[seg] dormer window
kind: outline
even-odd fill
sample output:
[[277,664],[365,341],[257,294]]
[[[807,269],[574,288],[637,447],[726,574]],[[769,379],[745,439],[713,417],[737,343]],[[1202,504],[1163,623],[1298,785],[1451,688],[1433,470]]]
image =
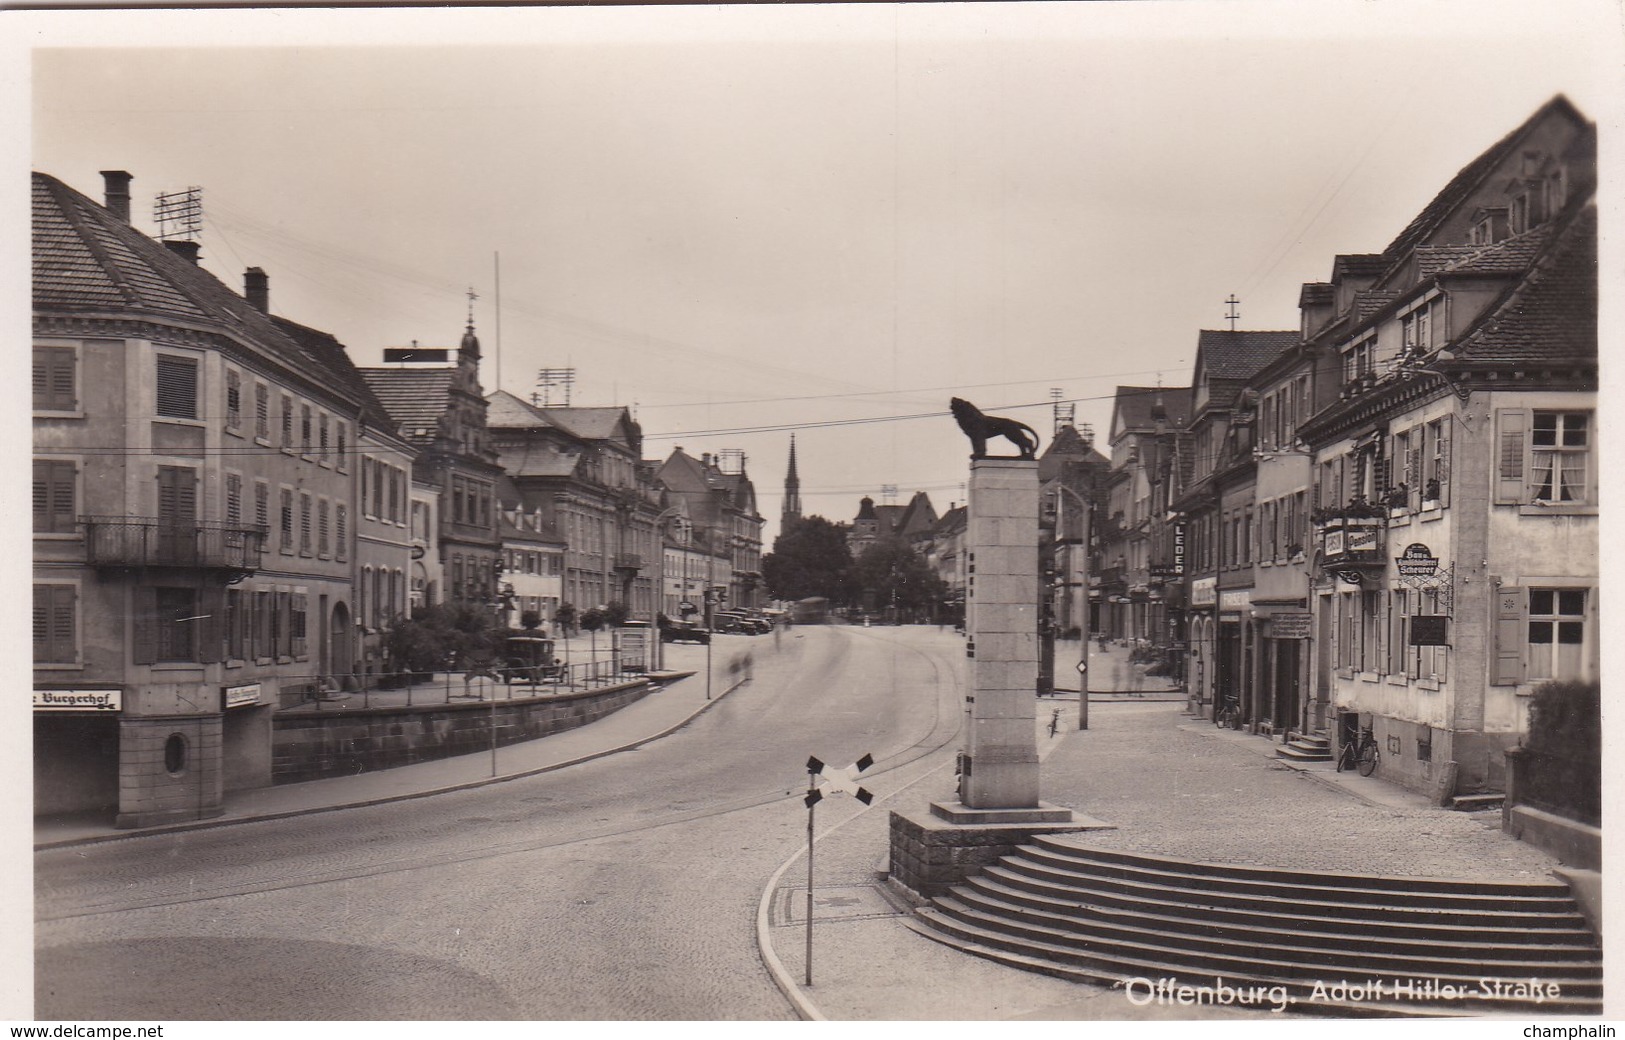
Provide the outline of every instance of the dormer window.
[[1375,336],[1370,336],[1349,348],[1343,355],[1343,378],[1345,383],[1350,383],[1373,372],[1375,363],[1377,341]]
[[1469,245],[1489,245],[1504,239],[1507,234],[1508,213],[1506,208],[1480,209],[1469,234]]
[[1517,195],[1511,202],[1508,219],[1510,233],[1514,235],[1522,234],[1532,226],[1532,216],[1528,192]]

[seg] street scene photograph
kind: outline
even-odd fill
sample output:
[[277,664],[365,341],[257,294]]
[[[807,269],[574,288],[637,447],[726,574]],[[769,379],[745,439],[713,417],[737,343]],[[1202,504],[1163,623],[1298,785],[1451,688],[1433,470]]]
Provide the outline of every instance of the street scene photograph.
[[56,1036],[270,1035],[269,1024],[480,1023],[512,1036],[546,1023],[1037,1023],[1418,1028],[1441,1020],[1564,1040],[1613,1036],[1603,916],[1619,899],[1603,868],[1604,483],[1609,482],[1599,338],[1618,326],[1617,168],[1625,29],[1605,0],[1072,3],[4,11],[10,169],[4,217],[17,322],[30,321],[32,403],[8,409],[31,439],[33,525],[6,557],[32,584],[31,703],[13,701],[1,1018]]

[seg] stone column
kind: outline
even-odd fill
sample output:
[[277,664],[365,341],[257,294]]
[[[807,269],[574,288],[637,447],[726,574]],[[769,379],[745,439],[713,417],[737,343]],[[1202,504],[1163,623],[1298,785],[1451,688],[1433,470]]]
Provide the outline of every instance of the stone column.
[[931,802],[928,812],[897,810],[891,816],[889,873],[893,880],[921,896],[935,896],[1031,841],[1034,835],[1112,828],[1110,824],[1040,801],[1035,687],[1039,669],[1038,538],[1039,485],[1036,460],[997,458],[972,461],[967,512],[967,720],[959,800]]
[[969,721],[961,799],[972,809],[1037,808],[1039,800],[1035,686],[1039,670],[1038,603],[1038,523],[1039,485],[1036,460],[982,459],[971,462],[967,516],[966,549],[971,570],[967,592],[968,678]]

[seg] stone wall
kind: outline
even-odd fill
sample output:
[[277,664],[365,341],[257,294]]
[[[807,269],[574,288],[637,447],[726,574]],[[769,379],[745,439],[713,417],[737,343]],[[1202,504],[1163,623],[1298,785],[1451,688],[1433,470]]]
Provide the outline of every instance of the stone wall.
[[1031,841],[1034,835],[1073,832],[1084,828],[1072,823],[1017,823],[970,825],[949,823],[928,812],[891,811],[890,819],[888,875],[892,880],[921,897],[936,897]]
[[[272,780],[277,784],[349,775],[483,751],[491,749],[492,703],[470,702],[465,704],[284,711],[273,719]],[[495,701],[498,747],[519,743],[582,726],[641,699],[655,688],[641,680],[602,689]]]

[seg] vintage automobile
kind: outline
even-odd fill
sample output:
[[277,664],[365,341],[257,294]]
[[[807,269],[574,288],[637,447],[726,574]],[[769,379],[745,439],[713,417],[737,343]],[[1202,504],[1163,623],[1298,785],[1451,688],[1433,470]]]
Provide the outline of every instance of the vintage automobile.
[[560,661],[554,655],[555,643],[553,639],[534,635],[509,635],[505,641],[502,658],[501,672],[505,683],[523,682],[534,684],[563,679],[563,669]]
[[710,633],[692,622],[668,620],[660,626],[660,639],[665,643],[688,642],[703,644],[710,644]]

